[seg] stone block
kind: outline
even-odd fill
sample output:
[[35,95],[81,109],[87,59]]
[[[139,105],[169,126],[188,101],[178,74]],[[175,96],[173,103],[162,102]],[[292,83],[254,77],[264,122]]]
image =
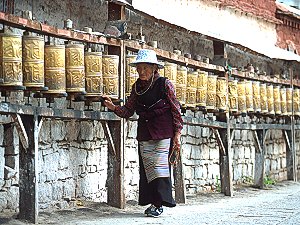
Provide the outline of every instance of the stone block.
[[51,120],[49,119],[45,119],[42,125],[39,135],[39,142],[42,143],[51,143]]
[[137,122],[135,121],[128,121],[127,124],[128,132],[127,137],[130,138],[136,138],[137,134]]
[[58,201],[63,199],[63,182],[59,181],[55,181],[57,182],[53,182],[51,186],[52,186],[52,199],[50,200],[54,201]]
[[211,148],[209,152],[209,158],[210,160],[214,160],[219,159],[219,148]]
[[0,147],[0,180],[3,179],[4,179],[4,169],[5,163],[4,152],[4,148],[2,147]]
[[207,177],[208,172],[207,171],[207,167],[205,166],[196,166],[195,169],[195,179],[206,179]]
[[51,136],[52,140],[57,141],[65,140],[64,139],[67,132],[64,121],[58,120],[52,120],[51,123]]
[[63,183],[63,197],[66,198],[72,199],[76,197],[75,195],[76,191],[76,183],[74,179],[72,178],[70,178],[66,180]]
[[191,126],[191,125],[187,127],[187,135],[191,136],[192,137],[196,137],[197,135],[196,136],[197,130],[196,126]]
[[87,152],[86,165],[90,166],[93,165],[100,165],[100,151],[98,150],[94,151],[89,151]]
[[93,123],[89,121],[83,121],[81,122],[80,123],[80,139],[83,140],[89,140],[89,141],[93,140],[94,136],[94,130]]
[[282,157],[281,159],[280,157],[281,167],[282,168],[286,168],[286,157]]
[[16,170],[10,167],[6,166],[4,166],[4,178],[5,180],[9,180],[15,177],[16,175],[17,177],[18,170]]
[[191,148],[191,159],[192,159],[196,160],[201,159],[201,153],[200,146],[198,146],[192,145]]
[[246,130],[241,130],[241,140],[243,141],[247,141],[248,139],[248,132],[250,131]]
[[195,176],[194,167],[190,166],[186,166],[185,165],[184,170],[185,179],[194,179]]
[[208,146],[204,144],[200,146],[202,147],[200,149],[201,153],[201,158],[199,159],[209,159],[210,154],[210,150]]
[[7,196],[7,192],[1,191],[0,192],[0,211],[1,213],[3,209],[7,208],[7,198],[8,200]]
[[65,137],[66,140],[69,141],[74,141],[78,140],[78,138],[80,130],[80,122],[79,122],[75,120],[71,120],[71,121],[66,122],[66,132],[67,130]]
[[220,177],[220,170],[219,165],[214,163],[215,164],[212,164],[208,165],[207,169],[208,173],[207,178],[210,179],[214,179],[212,180],[216,179],[217,176]]
[[251,151],[250,147],[246,147],[244,148],[245,152],[244,155],[245,153],[245,159],[250,159],[251,157]]
[[19,206],[19,187],[15,186],[12,186],[8,189],[7,194],[7,208],[9,209],[16,210]]
[[237,164],[233,169],[233,179],[234,181],[238,181],[240,178],[241,180],[241,178],[243,174],[243,165],[241,164]]
[[13,169],[18,169],[19,167],[19,156],[12,155],[9,155],[5,156],[5,165]]
[[202,130],[202,135],[201,133],[202,137],[207,138],[210,136],[210,129],[207,127],[203,127]]
[[43,204],[47,203],[49,204],[52,200],[52,183],[47,182],[45,183],[40,183],[39,186],[38,193],[39,203],[45,203]]
[[4,136],[4,128],[2,124],[0,124],[0,146],[4,145],[3,144]]

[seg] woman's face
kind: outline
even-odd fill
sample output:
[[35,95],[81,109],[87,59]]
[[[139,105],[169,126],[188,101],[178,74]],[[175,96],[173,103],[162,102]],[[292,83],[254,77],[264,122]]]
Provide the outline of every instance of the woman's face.
[[139,75],[139,78],[142,80],[149,80],[151,77],[154,71],[154,65],[146,63],[138,63],[136,66],[137,71]]

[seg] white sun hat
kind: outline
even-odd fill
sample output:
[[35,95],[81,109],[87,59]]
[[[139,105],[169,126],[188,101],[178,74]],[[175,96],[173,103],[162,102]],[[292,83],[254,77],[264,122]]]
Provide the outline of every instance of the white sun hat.
[[156,54],[154,50],[144,49],[140,49],[138,52],[138,54],[135,61],[129,64],[131,66],[136,67],[136,64],[141,63],[145,63],[156,64],[160,70],[161,69],[165,67],[160,63],[158,62]]

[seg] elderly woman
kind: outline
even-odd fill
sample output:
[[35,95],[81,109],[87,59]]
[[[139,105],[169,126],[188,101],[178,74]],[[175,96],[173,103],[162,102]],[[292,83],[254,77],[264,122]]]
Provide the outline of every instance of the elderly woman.
[[172,196],[172,185],[170,176],[169,153],[170,149],[180,150],[180,137],[183,126],[180,110],[180,105],[175,95],[174,87],[170,81],[157,73],[158,69],[163,67],[157,60],[156,54],[153,50],[141,49],[138,53],[136,60],[129,65],[136,67],[139,77],[132,87],[131,93],[124,106],[115,106],[109,97],[104,96],[104,105],[111,110],[117,115],[123,118],[128,118],[133,115],[135,111],[139,116],[138,120],[137,137],[139,144],[140,179],[139,186],[139,205],[145,205],[152,204],[145,211],[146,216],[157,217],[163,212],[162,206],[172,207],[177,206]]

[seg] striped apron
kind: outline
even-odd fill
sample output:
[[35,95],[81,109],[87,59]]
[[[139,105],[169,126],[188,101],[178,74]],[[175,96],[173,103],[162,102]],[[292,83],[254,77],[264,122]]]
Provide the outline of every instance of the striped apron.
[[167,139],[159,140],[140,141],[139,143],[140,147],[140,155],[141,155],[145,171],[148,183],[152,181],[157,178],[164,177],[170,177],[168,158],[169,154],[170,142],[170,138]]

